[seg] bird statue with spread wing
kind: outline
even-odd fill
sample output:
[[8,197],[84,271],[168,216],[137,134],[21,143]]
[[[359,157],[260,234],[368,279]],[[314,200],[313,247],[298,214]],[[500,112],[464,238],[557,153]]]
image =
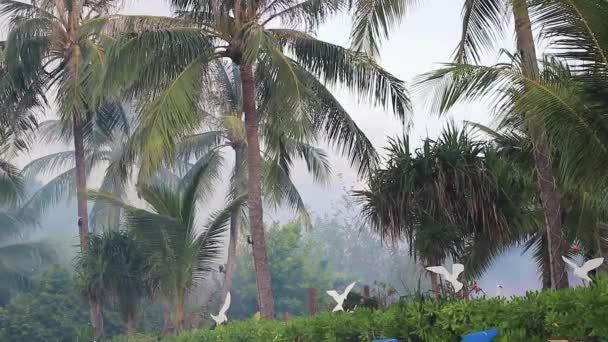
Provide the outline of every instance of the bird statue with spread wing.
[[427,267],[426,269],[431,272],[438,274],[446,281],[450,282],[453,287],[455,292],[457,292],[461,290],[464,284],[458,281],[458,277],[464,270],[464,264],[453,264],[452,269],[452,274],[443,266],[437,266]]
[[343,306],[342,306],[352,288],[355,286],[356,282],[354,282],[349,285],[346,288],[342,294],[339,294],[337,291],[333,290],[329,290],[325,292],[335,300],[337,304],[332,311],[333,312],[340,311],[344,311]]
[[563,261],[573,268],[573,274],[577,277],[584,280],[591,282],[593,280],[588,276],[588,272],[589,272],[601,266],[604,262],[604,258],[597,258],[586,261],[583,265],[579,267],[578,265],[566,257],[562,256]]
[[223,323],[227,322],[227,318],[226,313],[230,306],[231,302],[231,295],[229,291],[226,296],[225,301],[217,316],[212,314],[210,315],[215,322],[218,326],[222,324]]

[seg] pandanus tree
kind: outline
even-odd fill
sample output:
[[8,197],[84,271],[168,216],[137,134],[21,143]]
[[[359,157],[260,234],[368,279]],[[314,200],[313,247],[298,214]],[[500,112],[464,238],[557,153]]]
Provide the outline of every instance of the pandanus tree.
[[186,316],[186,304],[189,291],[206,279],[210,272],[217,270],[223,250],[223,236],[226,231],[226,226],[233,208],[241,205],[245,197],[241,197],[229,203],[227,207],[209,218],[206,224],[201,223],[201,200],[209,190],[201,180],[205,179],[203,173],[214,171],[208,168],[213,163],[207,163],[199,166],[195,173],[175,181],[165,179],[161,182],[143,183],[138,184],[138,194],[151,209],[141,209],[128,204],[120,198],[110,193],[100,192],[91,193],[92,198],[120,208],[123,212],[124,226],[131,234],[140,247],[149,268],[150,278],[157,282],[158,293],[173,305],[172,322],[173,326],[177,331],[182,330]]
[[[205,95],[199,91],[206,80],[205,74],[212,62],[225,59],[239,66],[243,111],[245,120],[248,208],[260,310],[263,318],[274,318],[271,285],[267,262],[263,221],[262,192],[262,161],[260,153],[260,119],[257,107],[273,104],[280,110],[283,122],[303,122],[303,129],[318,127],[342,150],[362,172],[376,160],[368,158],[372,149],[340,105],[323,84],[346,86],[361,97],[391,109],[402,118],[410,108],[403,83],[382,68],[366,54],[321,41],[308,32],[313,31],[326,19],[343,9],[343,2],[291,1],[174,1],[173,3],[181,19],[162,18],[136,23],[133,27],[147,29],[126,34],[116,42],[112,55],[116,68],[110,67],[108,82],[116,82],[127,88],[129,97],[140,100],[140,124],[132,139],[133,152],[142,156],[141,179],[150,178],[163,162],[173,159],[176,149],[176,142],[199,125],[201,118],[196,114],[199,100]],[[325,110],[309,114],[301,99],[306,96],[318,96],[317,104],[328,105]],[[266,88],[256,87],[256,75],[264,76]]]
[[[491,159],[492,149],[484,142],[473,139],[469,130],[448,126],[437,140],[426,139],[418,150],[411,149],[408,137],[392,140],[389,145],[386,166],[375,170],[368,179],[368,189],[354,192],[355,197],[362,205],[363,215],[382,238],[394,241],[405,239],[409,242],[410,252],[427,266],[443,264],[448,258],[464,263],[467,277],[478,276],[489,264],[503,242],[511,241],[511,226],[520,225],[525,214],[520,212],[519,181],[511,178],[505,173],[492,173],[498,161]],[[433,290],[439,292],[437,277],[431,274]]]
[[[241,105],[240,76],[238,67],[234,65],[226,65],[218,62],[210,67],[210,75],[214,81],[209,83],[203,91],[206,95],[201,107],[206,123],[205,128],[200,132],[186,137],[179,143],[177,155],[179,163],[184,164],[193,158],[197,161],[192,166],[192,170],[196,170],[197,164],[209,162],[208,153],[223,152],[227,148],[233,152],[233,164],[228,197],[234,199],[246,193],[246,163],[245,159],[246,137]],[[321,149],[313,145],[320,138],[318,132],[311,131],[303,135],[299,130],[303,128],[301,124],[290,122],[286,123],[278,116],[281,112],[269,106],[258,110],[260,116],[261,136],[264,148],[262,152],[262,191],[267,204],[275,206],[286,205],[295,210],[306,225],[310,225],[310,218],[303,201],[290,177],[294,161],[303,160],[308,170],[317,182],[325,182],[331,172],[326,153]],[[230,290],[236,264],[236,251],[242,219],[243,208],[235,207],[231,215],[227,261],[222,289],[222,299]],[[315,98],[306,102],[309,112],[326,110],[326,106],[315,106]],[[360,139],[367,140],[363,133],[354,131]],[[255,80],[263,87],[264,78]],[[370,149],[369,158],[375,158],[375,154]]]
[[86,253],[80,255],[77,261],[77,271],[80,284],[88,296],[94,296],[101,304],[114,304],[127,323],[127,331],[129,336],[134,335],[134,326],[139,304],[144,297],[153,297],[157,282],[150,270],[150,266],[139,245],[138,241],[133,238],[129,232],[113,230],[108,230],[99,234],[91,234],[89,240],[89,248]]

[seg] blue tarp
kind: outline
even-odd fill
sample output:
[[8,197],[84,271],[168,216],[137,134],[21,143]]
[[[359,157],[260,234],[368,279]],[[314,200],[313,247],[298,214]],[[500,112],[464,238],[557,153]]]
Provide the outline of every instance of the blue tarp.
[[497,330],[495,329],[490,329],[492,330],[488,330],[480,332],[472,333],[464,336],[461,342],[489,342],[493,341],[498,334]]

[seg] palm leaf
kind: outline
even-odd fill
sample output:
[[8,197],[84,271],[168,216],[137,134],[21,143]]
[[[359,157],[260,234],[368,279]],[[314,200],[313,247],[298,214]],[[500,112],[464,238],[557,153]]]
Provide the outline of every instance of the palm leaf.
[[358,51],[362,51],[371,56],[379,56],[380,52],[380,44],[383,39],[388,39],[392,29],[396,28],[401,21],[407,14],[410,9],[416,6],[419,0],[358,0],[352,2],[354,6],[354,19],[351,37],[353,48]]

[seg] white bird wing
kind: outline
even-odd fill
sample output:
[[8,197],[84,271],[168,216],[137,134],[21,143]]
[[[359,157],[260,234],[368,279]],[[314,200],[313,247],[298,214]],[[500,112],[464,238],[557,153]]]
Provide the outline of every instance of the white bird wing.
[[341,296],[334,290],[329,290],[325,292],[335,300],[335,301],[339,303],[341,299],[340,298]]
[[221,323],[219,319],[219,316],[216,316],[212,314],[210,314],[211,318],[217,323],[215,324],[219,324]]
[[349,284],[346,288],[344,292],[342,294],[343,297],[346,298],[351,290],[352,290],[356,283],[357,282],[352,282],[354,283]]
[[604,258],[595,258],[597,259],[593,259],[589,260],[586,262],[580,267],[582,271],[583,271],[586,273],[602,265],[604,261]]
[[563,261],[569,265],[571,267],[576,270],[576,269],[580,267],[569,259],[564,256],[562,256]]
[[464,272],[464,265],[462,264],[456,263],[458,264],[453,264],[452,269],[452,277],[455,279],[457,279],[459,275],[463,272]]
[[434,266],[432,267],[427,267],[426,269],[431,272],[435,273],[447,278],[448,277],[452,276],[444,266]]
[[220,311],[219,315],[225,314],[229,308],[231,303],[231,295],[229,291],[226,296],[225,301]]

